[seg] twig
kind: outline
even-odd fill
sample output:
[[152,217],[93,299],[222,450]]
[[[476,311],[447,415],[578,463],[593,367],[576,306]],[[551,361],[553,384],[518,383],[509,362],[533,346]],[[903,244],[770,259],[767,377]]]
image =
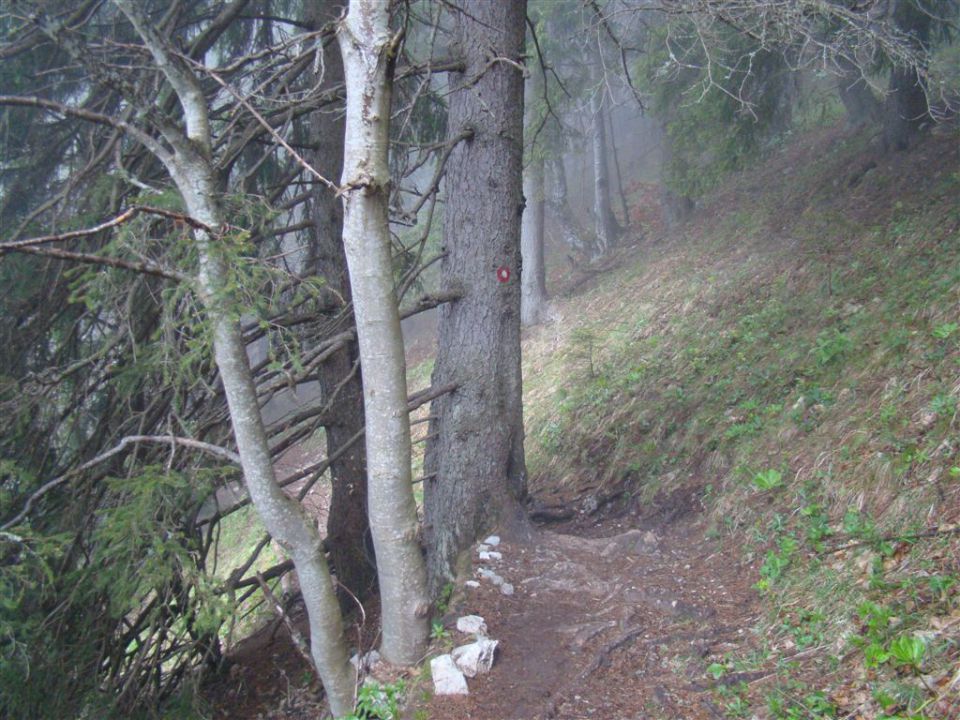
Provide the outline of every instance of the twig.
[[889,535],[867,540],[862,540],[819,551],[815,554],[820,555],[831,554],[852,548],[870,545],[880,542],[907,541],[944,535],[949,535],[960,534],[960,526],[943,528],[934,527],[922,532],[915,533],[899,534]]

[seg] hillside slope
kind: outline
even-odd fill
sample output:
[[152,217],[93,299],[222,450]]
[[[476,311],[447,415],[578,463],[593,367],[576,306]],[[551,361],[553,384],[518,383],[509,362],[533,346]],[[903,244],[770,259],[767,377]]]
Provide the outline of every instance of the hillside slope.
[[531,331],[524,347],[528,456],[535,515],[581,532],[662,510],[669,517],[678,495],[696,494],[711,519],[710,537],[739,544],[742,560],[756,561],[755,588],[766,614],[750,631],[758,639],[749,654],[712,657],[717,707],[731,717],[960,717],[960,417],[960,177],[956,130],[937,132],[908,153],[878,156],[867,138],[828,128],[804,137],[777,152],[757,169],[734,177],[686,226],[623,251],[606,265],[610,272],[566,278],[574,293],[554,300],[556,323]]

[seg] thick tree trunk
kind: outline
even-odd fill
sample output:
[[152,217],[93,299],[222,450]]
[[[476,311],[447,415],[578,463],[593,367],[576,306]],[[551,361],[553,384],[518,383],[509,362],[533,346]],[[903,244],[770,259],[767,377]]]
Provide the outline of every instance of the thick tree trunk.
[[[917,68],[896,66],[891,71],[889,91],[884,108],[884,143],[887,150],[904,150],[908,148],[911,140],[929,126],[931,121],[926,88]],[[928,43],[933,19],[933,15],[926,9],[916,3],[905,0],[897,0],[894,5],[893,18],[896,25],[910,40],[910,44],[921,53]]]
[[[375,569],[367,550],[368,533],[366,461],[363,443],[354,443],[351,448],[330,466],[331,495],[327,526],[327,535],[331,560],[339,583],[360,600],[365,599],[376,586]],[[361,373],[353,367],[358,360],[356,346],[352,343],[332,354],[318,369],[317,377],[324,403],[335,394],[335,419],[324,426],[328,457],[341,448],[364,427],[363,395]],[[316,182],[312,200],[312,216],[315,226],[315,236],[310,248],[307,271],[323,278],[325,288],[348,303],[352,300],[342,236],[342,204],[331,189]],[[324,178],[339,178],[343,169],[344,120],[342,114],[320,109],[310,116],[309,137],[314,149],[309,156],[312,165]],[[323,77],[314,78],[326,88],[343,82],[343,68],[339,50],[331,45],[324,49]],[[319,29],[324,23],[338,19],[341,8],[331,0],[308,3],[306,16],[311,27]],[[345,611],[356,604],[349,593],[342,593],[340,599]],[[353,323],[352,313],[337,319],[344,330]],[[336,329],[327,327],[326,333]]]
[[558,155],[553,155],[546,161],[549,169],[546,183],[549,197],[547,203],[559,227],[563,242],[573,251],[585,253],[589,250],[588,245],[570,207],[565,167],[562,157]]
[[[521,239],[522,270],[521,275],[521,323],[527,326],[539,324],[545,319],[547,297],[544,252],[544,162],[542,149],[539,144],[527,146],[528,159],[523,178],[523,193],[525,202],[522,220]],[[533,125],[534,118],[530,117],[529,109],[534,106],[542,84],[535,80],[540,77],[538,73],[532,73],[526,84],[527,129]]]
[[[203,229],[195,232],[198,261],[197,289],[205,308],[212,332],[214,355],[225,393],[245,483],[252,501],[268,532],[291,556],[298,574],[309,621],[312,657],[328,696],[331,709],[336,717],[350,713],[354,707],[356,673],[348,662],[341,615],[316,525],[300,504],[288,496],[277,484],[239,320],[239,309],[231,296],[226,261],[218,250],[219,240]],[[225,227],[210,154],[212,145],[207,105],[198,80],[165,43],[130,0],[114,0],[142,38],[155,63],[175,91],[183,111],[185,136],[166,135],[174,151],[157,151],[177,187],[191,216],[213,230]]]
[[609,170],[607,159],[607,149],[604,92],[604,88],[600,83],[599,71],[595,71],[595,79],[598,83],[591,97],[591,135],[594,177],[594,200],[595,230],[597,239],[596,248],[598,255],[606,254],[616,243],[619,231],[611,205]]
[[388,0],[352,0],[338,34],[343,57],[347,91],[346,137],[342,183],[344,242],[352,286],[359,348],[364,375],[369,520],[378,563],[382,626],[381,652],[388,663],[414,664],[422,659],[427,645],[429,604],[426,593],[426,571],[418,540],[418,522],[411,477],[411,448],[404,352],[394,282],[388,221],[389,177],[388,158],[391,80],[396,50],[390,34]]
[[480,534],[499,522],[524,528],[519,502],[526,494],[523,436],[520,358],[520,218],[522,207],[523,78],[519,69],[508,62],[490,63],[491,56],[519,62],[523,53],[526,1],[522,0],[468,0],[459,4],[465,11],[455,15],[455,41],[467,64],[463,73],[452,73],[447,136],[456,137],[466,128],[473,128],[473,139],[461,143],[452,151],[445,180],[443,287],[461,289],[463,298],[440,309],[438,353],[433,374],[433,384],[460,383],[458,390],[434,402],[425,460],[425,529],[431,590],[435,592],[453,576],[456,559]]

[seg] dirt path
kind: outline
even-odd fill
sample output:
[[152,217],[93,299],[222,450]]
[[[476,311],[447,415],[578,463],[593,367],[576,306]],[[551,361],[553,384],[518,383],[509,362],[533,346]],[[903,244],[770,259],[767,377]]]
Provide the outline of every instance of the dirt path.
[[749,630],[756,624],[758,608],[752,585],[758,576],[755,569],[743,563],[741,550],[706,539],[702,518],[689,515],[669,525],[621,520],[588,527],[567,526],[561,532],[540,530],[530,544],[500,544],[503,560],[474,564],[489,567],[517,588],[512,596],[503,595],[491,582],[483,581],[479,589],[466,588],[455,608],[456,614],[475,613],[485,617],[491,636],[501,641],[497,663],[489,674],[470,681],[470,695],[466,698],[434,697],[427,709],[431,720],[511,720],[603,718],[609,720],[724,717],[714,702],[706,667],[727,652],[756,641]]

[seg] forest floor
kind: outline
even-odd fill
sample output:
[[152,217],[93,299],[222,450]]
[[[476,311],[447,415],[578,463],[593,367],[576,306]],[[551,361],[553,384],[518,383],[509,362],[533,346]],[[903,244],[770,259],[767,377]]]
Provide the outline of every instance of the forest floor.
[[[456,617],[474,613],[486,619],[490,636],[499,641],[497,662],[488,674],[470,681],[469,697],[434,697],[423,705],[430,720],[500,720],[554,718],[686,718],[691,719],[724,717],[711,692],[716,684],[705,672],[715,657],[731,651],[748,649],[756,640],[745,628],[755,627],[759,612],[758,597],[750,582],[755,572],[734,543],[707,540],[700,486],[679,488],[644,507],[596,522],[587,514],[549,529],[539,527],[528,542],[503,542],[497,548],[504,557],[490,566],[517,590],[508,597],[487,581],[478,589],[467,588],[455,596],[447,620],[452,629]],[[724,684],[761,675],[723,677]]]
[[[485,564],[516,588],[508,596],[486,581],[471,589],[462,575],[436,629],[431,656],[468,641],[455,630],[456,616],[480,614],[500,646],[491,673],[469,680],[469,697],[434,697],[427,669],[376,678],[387,688],[405,687],[405,720],[538,720],[542,718],[625,720],[752,718],[779,720],[955,719],[960,716],[960,202],[960,154],[955,129],[932,135],[909,152],[883,156],[869,139],[833,126],[800,136],[717,190],[688,222],[669,233],[657,227],[601,264],[553,268],[553,322],[524,334],[525,424],[535,527],[529,538],[502,538],[502,560]],[[323,707],[315,682],[277,620],[230,650],[231,669],[206,690],[207,717],[269,720],[319,718]],[[347,631],[352,645],[364,651],[377,646],[375,605]],[[429,382],[430,361],[411,368],[411,388]],[[651,194],[640,186],[635,202]]]

